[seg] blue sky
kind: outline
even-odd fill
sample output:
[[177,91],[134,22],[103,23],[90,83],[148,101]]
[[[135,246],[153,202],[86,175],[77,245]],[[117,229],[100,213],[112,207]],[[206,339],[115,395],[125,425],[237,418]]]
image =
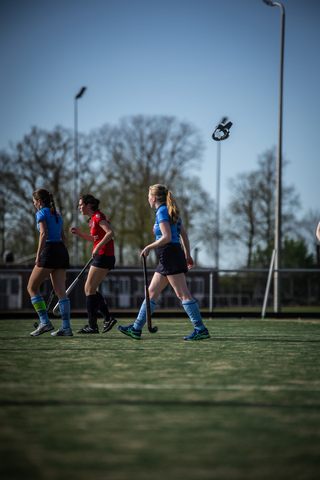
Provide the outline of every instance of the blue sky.
[[[3,0],[0,7],[0,58],[1,62],[0,89],[0,148],[7,148],[10,141],[19,141],[34,125],[51,131],[58,124],[73,129],[74,115],[74,97],[83,85],[88,89],[78,103],[78,129],[85,133],[106,123],[116,124],[121,117],[135,114],[170,115],[193,124],[200,130],[206,145],[200,177],[204,188],[215,198],[217,145],[211,138],[212,130],[225,114],[233,123],[230,138],[221,144],[221,212],[227,204],[229,196],[228,179],[257,167],[257,157],[277,144],[279,87],[280,7],[270,7],[259,0]],[[283,174],[284,184],[294,184],[302,203],[301,217],[310,209],[320,211],[318,202],[320,173],[318,125],[320,106],[319,86],[320,82],[320,2],[316,0],[283,0],[286,14],[284,73],[283,136],[283,155],[290,162]]]

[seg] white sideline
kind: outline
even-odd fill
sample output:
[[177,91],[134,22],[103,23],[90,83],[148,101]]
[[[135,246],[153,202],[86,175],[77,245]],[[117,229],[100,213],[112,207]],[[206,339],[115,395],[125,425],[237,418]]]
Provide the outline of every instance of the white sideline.
[[44,384],[6,383],[1,383],[0,388],[13,389],[35,389],[39,390],[50,388],[53,386],[60,389],[67,388],[84,388],[114,390],[124,390],[128,389],[147,390],[200,390],[233,391],[262,391],[279,392],[283,391],[302,392],[320,392],[320,385],[308,386],[288,386],[267,385],[263,386],[249,385],[189,385],[164,384],[162,385],[150,384],[123,384],[101,383],[62,383],[43,385]]

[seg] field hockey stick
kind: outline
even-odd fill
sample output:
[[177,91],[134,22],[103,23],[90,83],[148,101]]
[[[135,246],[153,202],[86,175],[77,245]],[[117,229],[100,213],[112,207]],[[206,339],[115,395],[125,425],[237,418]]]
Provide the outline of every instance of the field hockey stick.
[[[72,291],[82,275],[92,262],[94,258],[90,258],[90,259],[72,283],[68,288],[66,291],[67,296],[71,291]],[[59,302],[55,305],[55,306],[53,310],[54,315],[58,316],[60,315]]]
[[212,135],[213,140],[218,141],[224,140],[228,138],[230,134],[230,129],[232,125],[233,125],[231,121],[230,121],[225,125],[222,123],[219,124],[215,129]]
[[145,291],[146,312],[147,314],[147,323],[148,329],[150,333],[156,333],[158,330],[158,326],[152,327],[151,318],[150,305],[150,301],[148,287],[147,275],[146,262],[146,258],[144,255],[142,256],[143,262],[144,279]]

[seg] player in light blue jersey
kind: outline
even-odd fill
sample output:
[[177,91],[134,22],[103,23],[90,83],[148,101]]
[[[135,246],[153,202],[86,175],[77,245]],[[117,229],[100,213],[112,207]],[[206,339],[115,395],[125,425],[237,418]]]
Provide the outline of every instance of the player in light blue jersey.
[[32,336],[37,336],[55,329],[49,319],[45,302],[40,292],[40,286],[50,274],[52,284],[55,292],[59,299],[59,305],[62,318],[62,327],[50,335],[55,337],[60,336],[73,336],[70,324],[70,304],[69,299],[66,294],[66,269],[70,267],[69,260],[69,256],[66,244],[66,239],[63,228],[63,221],[61,216],[56,210],[54,200],[52,194],[44,189],[38,189],[33,194],[33,201],[34,205],[37,210],[36,217],[37,226],[39,233],[39,241],[35,265],[30,277],[27,288],[32,303],[40,319],[40,323],[36,329],[29,334]]
[[[194,331],[188,336],[183,337],[186,340],[196,340],[205,339],[210,337],[208,330],[203,323],[197,302],[191,295],[187,286],[185,274],[193,265],[193,260],[190,254],[190,246],[188,237],[181,221],[180,212],[173,195],[164,185],[156,184],[149,188],[148,200],[150,207],[156,211],[156,217],[153,230],[156,237],[156,241],[148,245],[141,251],[141,255],[148,256],[151,249],[155,248],[159,259],[159,263],[151,281],[149,288],[150,304],[150,309],[151,315],[155,308],[158,296],[169,283],[170,283],[194,326]],[[146,302],[144,301],[141,307],[137,318],[134,324],[127,327],[118,326],[118,329],[123,333],[136,339],[140,339],[143,326],[146,322]]]

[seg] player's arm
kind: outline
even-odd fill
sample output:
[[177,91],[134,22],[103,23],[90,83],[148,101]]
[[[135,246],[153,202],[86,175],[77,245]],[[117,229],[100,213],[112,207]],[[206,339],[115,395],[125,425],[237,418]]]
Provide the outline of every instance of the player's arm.
[[144,255],[147,258],[151,249],[166,245],[166,244],[170,242],[172,238],[171,228],[170,227],[170,223],[166,221],[159,223],[159,227],[161,231],[162,236],[159,239],[145,247],[141,252],[140,256]]
[[181,222],[181,228],[180,233],[181,243],[184,249],[185,255],[187,262],[188,268],[190,269],[193,267],[194,263],[192,256],[191,258],[190,249],[190,244],[188,236],[185,229],[184,228],[183,224]]
[[99,253],[100,249],[114,237],[114,232],[110,224],[105,220],[101,220],[98,225],[104,230],[105,234],[103,238],[101,240],[96,246],[93,251],[92,256],[94,258],[99,255]]
[[61,234],[61,240],[63,244],[67,247],[67,241],[65,233],[62,227]]
[[35,262],[37,266],[41,267],[41,264],[40,257],[46,243],[46,242],[48,235],[47,229],[47,225],[45,221],[40,221],[39,224],[39,228],[40,230],[38,247],[36,259],[36,262]]
[[71,227],[69,231],[70,231],[70,233],[74,234],[80,237],[81,238],[85,239],[85,240],[93,242],[94,240],[93,236],[92,235],[81,232],[76,228],[75,227]]
[[316,236],[319,241],[320,241],[320,223],[319,221],[316,231]]

